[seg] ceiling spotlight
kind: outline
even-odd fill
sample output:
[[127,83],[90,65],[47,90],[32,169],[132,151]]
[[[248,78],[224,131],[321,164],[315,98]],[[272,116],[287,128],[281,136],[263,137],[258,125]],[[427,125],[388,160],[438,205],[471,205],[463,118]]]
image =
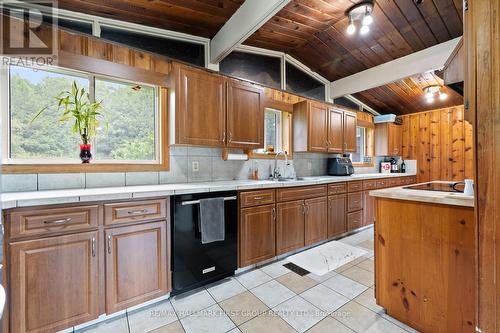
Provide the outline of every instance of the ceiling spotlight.
[[345,13],[349,20],[349,25],[346,30],[348,35],[353,35],[356,31],[356,26],[355,24],[357,21],[360,26],[361,24],[360,31],[361,36],[367,34],[370,30],[368,26],[373,23],[374,0],[365,0],[351,6]]
[[446,93],[440,92],[439,95],[439,99],[442,101],[446,100],[448,96]]
[[353,21],[351,20],[353,19],[350,19],[350,23],[347,28],[346,32],[350,35],[354,34],[356,30],[356,26],[355,26]]
[[362,21],[362,24],[365,25],[369,25],[373,23],[373,18],[371,14],[372,13],[368,11],[368,6],[366,9],[366,12]]
[[434,102],[434,98],[432,95],[430,98],[426,98],[426,102],[429,104],[432,104]]
[[434,98],[433,97],[433,93],[429,90],[428,89],[425,95],[425,98],[428,99]]

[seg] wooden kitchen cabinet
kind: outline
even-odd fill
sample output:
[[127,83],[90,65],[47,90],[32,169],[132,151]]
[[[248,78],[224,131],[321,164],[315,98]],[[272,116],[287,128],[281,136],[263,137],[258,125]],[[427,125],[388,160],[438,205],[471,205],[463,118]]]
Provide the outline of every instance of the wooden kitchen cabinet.
[[346,196],[344,193],[339,195],[333,195],[328,197],[328,221],[327,232],[328,240],[347,231],[346,220]]
[[276,254],[275,229],[276,231],[276,209],[274,204],[241,209],[240,214],[239,233],[240,231],[239,258],[239,267],[243,267],[260,262],[267,259],[273,258]]
[[305,246],[310,245],[327,239],[328,235],[328,220],[327,216],[328,212],[327,203],[327,197],[320,197],[318,198],[305,200]]
[[375,125],[375,156],[398,156],[402,155],[402,130],[403,126],[392,123],[383,123]]
[[251,84],[232,80],[227,82],[227,146],[235,148],[247,148],[256,149],[264,146],[264,126],[263,89]]
[[295,201],[280,203],[277,204],[277,214],[276,237],[276,251],[277,255],[281,254],[304,247],[305,243],[304,233],[305,229],[305,224],[304,215],[305,209],[303,200]]
[[369,191],[364,191],[363,194],[363,226],[367,226],[373,224],[375,221],[375,198],[369,195]]
[[330,107],[328,110],[328,152],[337,153],[343,152],[344,148],[344,112],[341,110],[336,108]]
[[183,65],[176,64],[174,68],[176,79],[175,105],[176,109],[175,116],[175,143],[180,144],[185,144],[220,147],[225,146],[226,126],[226,80],[221,76]]
[[356,151],[356,134],[357,116],[356,112],[352,112],[341,108],[317,102],[308,101],[304,101],[294,105],[293,131],[294,133],[294,151],[324,152],[332,152],[339,153]]
[[344,139],[344,147],[343,152],[356,152],[356,136],[357,116],[355,112],[351,112],[345,111],[344,114],[343,135]]
[[8,299],[10,303],[10,333],[29,332],[53,332],[92,320],[99,316],[99,268],[98,264],[99,248],[97,231],[80,233],[11,243],[9,247],[10,271]]
[[167,221],[161,221],[136,225],[113,228],[105,230],[106,249],[105,253],[106,271],[106,313],[112,313],[126,308],[167,294],[168,286],[167,231]]
[[357,229],[363,226],[363,210],[347,214],[347,230],[350,231]]

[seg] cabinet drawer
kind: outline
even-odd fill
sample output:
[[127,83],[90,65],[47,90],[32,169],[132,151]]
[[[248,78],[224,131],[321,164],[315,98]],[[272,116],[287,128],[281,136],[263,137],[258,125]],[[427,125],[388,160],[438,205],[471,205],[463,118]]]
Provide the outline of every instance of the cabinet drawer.
[[99,205],[90,205],[88,206],[79,206],[60,208],[36,209],[31,209],[15,211],[10,214],[10,221],[9,226],[11,239],[22,237],[47,235],[47,234],[68,232],[92,229],[98,227],[99,215]]
[[377,180],[377,187],[378,189],[385,188],[389,186],[389,180],[387,179],[381,179]]
[[165,219],[167,215],[166,200],[153,200],[129,202],[105,204],[104,207],[104,225],[112,225],[130,222],[143,221],[147,221]]
[[363,189],[365,190],[369,190],[376,189],[377,185],[377,180],[366,180],[368,181],[363,181]]
[[348,212],[352,212],[360,210],[364,209],[363,208],[363,193],[361,192],[357,192],[355,193],[349,193],[348,196],[348,202],[347,206],[348,208]]
[[305,199],[323,196],[327,196],[327,185],[317,185],[313,186],[294,187],[279,189],[277,191],[277,201],[289,201],[296,200]]
[[240,192],[240,203],[241,207],[249,207],[253,206],[271,204],[275,202],[275,190],[272,189],[268,190],[261,190],[246,192]]
[[348,213],[347,216],[347,225],[348,231],[351,231],[359,228],[363,226],[363,216],[362,211],[357,211],[359,212]]
[[337,183],[333,184],[330,184],[328,187],[328,194],[331,195],[339,194],[343,194],[347,192],[347,184],[345,183]]
[[348,182],[348,192],[355,192],[362,191],[363,189],[363,182],[361,181],[356,181],[352,182]]

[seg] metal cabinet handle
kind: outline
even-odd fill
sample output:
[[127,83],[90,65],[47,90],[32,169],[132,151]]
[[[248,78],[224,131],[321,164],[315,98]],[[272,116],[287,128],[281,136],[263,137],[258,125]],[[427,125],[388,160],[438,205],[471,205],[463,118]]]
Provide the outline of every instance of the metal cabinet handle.
[[95,257],[96,255],[96,240],[94,236],[91,241],[91,251],[92,257]]
[[148,212],[147,209],[137,209],[135,210],[129,210],[127,213],[127,214],[132,215],[140,215],[144,214]]
[[108,254],[111,254],[111,235],[108,235],[107,242],[108,240]]
[[226,139],[226,133],[224,130],[223,135],[223,137],[222,142],[225,143]]
[[229,131],[228,136],[228,142],[231,142],[232,140],[232,133],[233,132]]
[[44,224],[64,224],[69,222],[73,219],[71,218],[67,218],[63,219],[43,221]]
[[264,198],[261,196],[259,197],[254,197],[254,200],[261,200]]
[[276,218],[276,208],[273,207],[272,210],[272,215],[274,221]]

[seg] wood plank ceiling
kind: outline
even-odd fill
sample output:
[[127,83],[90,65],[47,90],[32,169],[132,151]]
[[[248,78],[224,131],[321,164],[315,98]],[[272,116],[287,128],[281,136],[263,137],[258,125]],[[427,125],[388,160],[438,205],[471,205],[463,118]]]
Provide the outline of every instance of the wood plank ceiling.
[[[373,14],[374,23],[370,26],[371,30],[365,37],[358,34],[347,36],[345,31],[349,22],[344,12],[358,0],[293,0],[244,42],[245,44],[288,53],[329,80],[333,81],[462,35],[463,28],[462,9],[462,0],[425,0],[419,6],[412,0],[376,0]],[[205,37],[212,38],[227,20],[245,0],[58,0],[60,8],[188,33]],[[397,112],[401,113],[422,111],[427,109],[428,105],[423,106],[423,92],[416,88],[419,78],[409,78],[402,81],[356,94],[362,101],[383,113]],[[452,106],[459,101],[450,90],[450,98],[438,107]],[[399,104],[410,103],[404,107]]]

